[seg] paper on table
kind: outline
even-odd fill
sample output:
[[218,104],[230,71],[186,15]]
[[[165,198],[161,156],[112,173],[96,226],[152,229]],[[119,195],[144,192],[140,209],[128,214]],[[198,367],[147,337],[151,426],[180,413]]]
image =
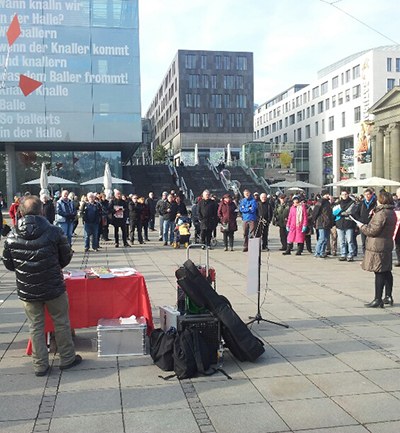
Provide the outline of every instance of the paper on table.
[[78,278],[84,278],[86,275],[85,271],[77,269],[69,269],[65,268],[63,272],[64,272],[64,279],[66,279],[73,278],[71,279]]
[[123,268],[114,268],[110,269],[110,272],[115,275],[118,276],[127,276],[134,275],[137,273],[136,269],[129,267],[125,267]]

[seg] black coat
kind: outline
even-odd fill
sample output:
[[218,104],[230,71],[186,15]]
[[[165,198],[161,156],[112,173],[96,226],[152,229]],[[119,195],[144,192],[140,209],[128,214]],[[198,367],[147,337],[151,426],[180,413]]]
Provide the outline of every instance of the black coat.
[[130,201],[128,205],[129,213],[129,219],[131,223],[136,223],[141,221],[141,217],[144,210],[144,205],[140,203],[136,202]]
[[19,298],[25,301],[44,301],[57,298],[66,290],[62,272],[62,268],[68,265],[72,257],[72,251],[67,239],[61,228],[50,224],[45,217],[37,215],[28,215],[18,221],[18,226],[10,234],[4,242],[3,261],[7,269],[16,272],[17,290]]
[[263,218],[269,224],[271,223],[273,216],[273,208],[269,199],[268,198],[266,202],[258,201],[257,206],[257,215],[259,219]]
[[165,220],[171,221],[175,221],[178,210],[178,207],[176,202],[175,201],[169,202],[168,200],[164,201],[160,210],[160,214],[163,218]]
[[373,215],[372,211],[376,208],[377,204],[376,196],[374,195],[373,195],[370,202],[369,203],[364,199],[359,202],[356,207],[356,209],[354,213],[354,218],[365,224],[368,224]]
[[355,229],[356,227],[355,223],[349,218],[349,215],[353,215],[356,210],[356,204],[350,197],[346,199],[339,201],[340,211],[339,215],[340,219],[336,220],[336,225],[337,229],[347,230],[348,229]]
[[198,205],[198,211],[200,223],[200,229],[205,230],[214,230],[218,223],[218,204],[215,200],[209,199],[207,200],[201,199]]
[[[109,202],[109,204],[110,218],[113,225],[116,226],[120,226],[125,225],[128,217],[128,205],[126,201],[122,199],[114,199]],[[121,210],[122,207],[122,212]]]
[[48,200],[44,203],[43,204],[43,216],[51,223],[49,224],[53,224],[55,219],[55,208],[54,204],[52,200]]
[[316,229],[330,229],[333,225],[333,217],[331,205],[328,199],[322,197],[315,205],[313,210],[311,219]]

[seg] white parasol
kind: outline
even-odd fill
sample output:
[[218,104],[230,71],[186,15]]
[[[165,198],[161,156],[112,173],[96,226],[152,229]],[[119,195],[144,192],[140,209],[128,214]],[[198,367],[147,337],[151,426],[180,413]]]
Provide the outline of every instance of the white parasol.
[[108,161],[105,163],[104,180],[104,191],[107,200],[110,200],[112,196],[112,176]]
[[49,196],[50,195],[48,187],[49,187],[49,183],[47,174],[46,165],[44,162],[42,164],[40,178],[40,185],[41,189],[40,191],[40,195],[45,195]]

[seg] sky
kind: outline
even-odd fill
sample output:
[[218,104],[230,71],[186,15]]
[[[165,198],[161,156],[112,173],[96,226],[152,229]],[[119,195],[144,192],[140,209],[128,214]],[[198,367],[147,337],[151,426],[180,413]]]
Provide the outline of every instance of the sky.
[[387,45],[400,44],[400,10],[398,0],[139,0],[142,112],[145,114],[172,60],[178,49],[242,51],[249,51],[254,53],[254,102],[260,105],[296,83],[308,84],[316,80],[318,71],[352,54],[371,48]]

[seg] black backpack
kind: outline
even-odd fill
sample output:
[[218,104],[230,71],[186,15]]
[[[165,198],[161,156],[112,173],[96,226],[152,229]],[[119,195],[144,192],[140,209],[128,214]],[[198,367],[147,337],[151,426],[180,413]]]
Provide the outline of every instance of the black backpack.
[[197,373],[205,374],[210,367],[211,363],[212,354],[202,335],[196,329],[186,328],[175,338],[173,354],[174,366],[174,371],[178,379],[184,379],[191,378],[197,375]]
[[166,332],[159,328],[153,330],[150,336],[150,354],[155,364],[160,368],[165,371],[173,371],[174,369],[173,350],[174,352],[174,343],[176,336],[176,330],[172,328]]

